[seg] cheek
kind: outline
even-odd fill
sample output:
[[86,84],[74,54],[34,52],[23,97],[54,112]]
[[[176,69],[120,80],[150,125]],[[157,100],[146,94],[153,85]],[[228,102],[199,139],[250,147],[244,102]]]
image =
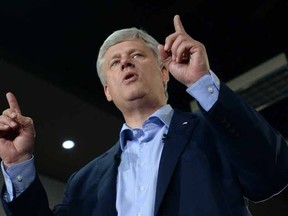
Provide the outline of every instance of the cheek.
[[[158,84],[163,83],[163,80],[161,72],[160,73],[159,69],[155,69],[154,67],[154,73],[149,74],[149,80],[151,83]],[[153,71],[153,69],[150,70]]]
[[114,74],[114,76],[111,74],[106,74],[105,76],[106,84],[107,82],[110,86],[111,89],[111,86],[115,85],[116,83],[117,85],[117,78]]

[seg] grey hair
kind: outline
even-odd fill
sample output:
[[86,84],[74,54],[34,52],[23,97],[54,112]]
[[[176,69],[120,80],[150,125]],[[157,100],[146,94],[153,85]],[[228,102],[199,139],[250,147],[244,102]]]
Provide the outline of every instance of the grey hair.
[[131,27],[133,28],[128,28],[115,31],[106,39],[100,48],[97,59],[96,66],[98,76],[103,86],[105,83],[105,79],[102,66],[104,61],[103,57],[107,51],[110,47],[122,42],[130,40],[138,39],[142,39],[151,50],[154,54],[161,68],[163,64],[157,47],[159,43],[158,43],[156,39],[155,39],[145,31],[143,29],[139,29],[135,27]]

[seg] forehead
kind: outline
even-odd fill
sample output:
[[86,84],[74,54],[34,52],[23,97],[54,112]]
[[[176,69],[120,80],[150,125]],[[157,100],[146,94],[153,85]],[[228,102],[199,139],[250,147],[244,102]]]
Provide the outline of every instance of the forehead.
[[120,55],[123,53],[128,53],[134,51],[152,52],[145,43],[142,39],[134,39],[132,40],[127,40],[116,44],[107,49],[107,50],[104,56],[109,58],[109,57],[113,58],[115,56]]

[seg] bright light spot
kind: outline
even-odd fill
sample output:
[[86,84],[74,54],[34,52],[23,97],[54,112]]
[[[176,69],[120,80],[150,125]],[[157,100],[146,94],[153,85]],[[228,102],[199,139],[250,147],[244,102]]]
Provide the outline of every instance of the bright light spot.
[[63,148],[66,149],[72,149],[75,145],[75,143],[73,141],[69,140],[65,141],[64,141],[62,145]]

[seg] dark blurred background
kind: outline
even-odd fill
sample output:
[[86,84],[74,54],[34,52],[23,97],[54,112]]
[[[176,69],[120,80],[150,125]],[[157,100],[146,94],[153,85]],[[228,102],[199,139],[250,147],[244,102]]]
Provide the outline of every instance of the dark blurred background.
[[[288,1],[281,0],[223,1],[202,0],[190,1],[162,1],[132,1],[128,0],[118,1],[113,0],[101,1],[77,0],[73,1],[61,0],[31,0],[21,1],[11,0],[7,1],[1,0],[0,5],[0,75],[0,105],[1,111],[7,107],[5,96],[6,91],[13,91],[17,96],[23,111],[34,119],[37,131],[37,144],[35,148],[35,158],[39,173],[64,183],[72,173],[113,145],[117,139],[122,122],[122,117],[112,104],[106,101],[95,67],[98,50],[104,39],[113,31],[121,28],[134,26],[143,28],[156,38],[160,43],[164,43],[165,37],[173,32],[173,15],[179,14],[186,30],[191,36],[205,44],[209,56],[211,68],[216,74],[249,102],[278,130],[288,139],[288,87],[287,83],[288,79],[287,53],[288,49],[287,17]],[[287,191],[265,203],[251,204],[254,215],[271,215],[275,216],[288,215],[287,209],[288,199]],[[174,107],[186,110],[194,109],[194,102],[185,92],[185,88],[172,78],[168,87],[169,101]],[[73,139],[76,143],[75,149],[65,150],[61,147],[61,142],[66,139]]]

